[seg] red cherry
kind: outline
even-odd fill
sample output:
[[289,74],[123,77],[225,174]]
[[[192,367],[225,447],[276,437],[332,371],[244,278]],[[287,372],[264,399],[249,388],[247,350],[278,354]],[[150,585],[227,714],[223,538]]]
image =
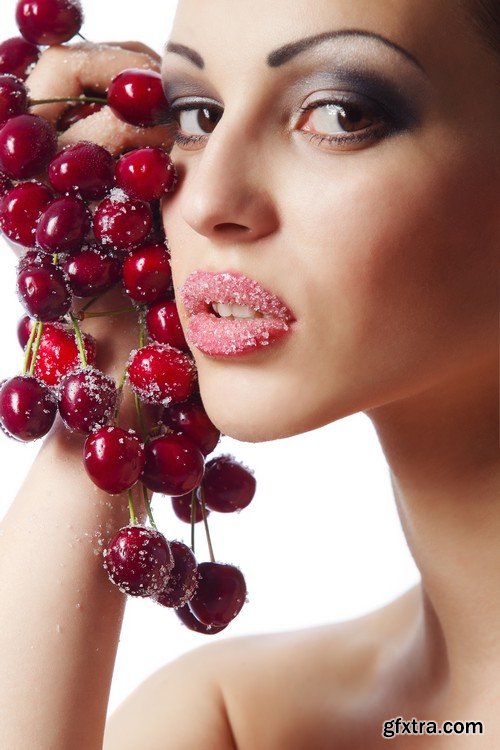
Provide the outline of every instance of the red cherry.
[[67,428],[84,433],[88,433],[100,426],[104,426],[110,422],[114,414],[117,402],[117,389],[113,379],[92,366],[75,370],[64,376],[59,383],[57,394],[59,412]]
[[195,556],[189,547],[180,541],[174,540],[169,542],[174,564],[165,588],[154,597],[155,601],[164,606],[177,608],[187,603],[192,597],[196,591],[198,579],[197,566],[197,562]]
[[158,244],[144,244],[132,251],[124,260],[122,270],[122,277],[125,290],[132,299],[141,303],[152,303],[163,297],[171,285],[171,275],[170,256],[164,245]]
[[7,193],[12,187],[12,183],[10,179],[5,175],[1,172],[0,173],[0,197],[1,197]]
[[[177,517],[181,520],[187,523],[191,523],[191,503],[192,491],[183,495],[171,497],[172,507]],[[195,492],[195,517],[194,522],[197,523],[203,520],[203,515],[200,501]],[[206,519],[210,514],[210,510],[206,508],[205,513]]]
[[140,127],[146,127],[165,123],[171,119],[171,110],[163,90],[161,75],[155,71],[139,69],[127,69],[120,72],[112,81],[108,89],[107,98],[108,104],[118,118],[124,121]]
[[226,625],[217,626],[213,625],[206,625],[198,620],[193,614],[189,608],[189,604],[187,603],[181,607],[175,608],[175,612],[178,617],[185,626],[192,631],[204,634],[215,634],[220,632],[228,626]]
[[20,300],[26,309],[30,316],[42,321],[53,321],[60,320],[69,310],[71,306],[71,295],[64,272],[57,266],[48,266],[32,265],[25,268],[17,275],[17,292]]
[[147,330],[151,338],[159,343],[167,344],[175,348],[189,350],[182,328],[177,307],[174,299],[158,302],[148,310],[145,321]]
[[[74,332],[66,330],[61,324],[53,323],[44,324],[39,346],[34,373],[40,380],[50,386],[58,385],[62,377],[79,366],[80,362],[79,354]],[[94,364],[96,359],[96,347],[94,338],[84,332],[83,337],[86,356],[88,364]],[[31,355],[27,363],[31,365]]]
[[26,247],[34,247],[35,241],[36,225],[42,213],[53,197],[52,191],[44,185],[38,182],[25,182],[17,185],[8,191],[0,200],[0,228],[10,240]]
[[47,207],[39,219],[35,234],[37,246],[42,250],[51,254],[69,252],[80,249],[90,228],[91,218],[86,204],[79,198],[72,196],[63,196],[52,201]]
[[136,433],[132,430],[126,431],[118,427],[109,426],[99,428],[87,437],[84,448],[84,464],[88,474],[94,483],[109,494],[119,494],[132,487],[138,480],[144,465],[144,447]]
[[78,33],[83,22],[83,12],[79,0],[18,0],[16,11],[16,22],[23,37],[31,43],[43,45],[53,45],[60,44],[69,40]]
[[17,328],[17,332],[18,340],[22,348],[24,349],[30,337],[31,332],[34,326],[38,322],[26,315],[19,320]]
[[0,43],[0,73],[10,73],[18,77],[22,80],[26,80],[30,67],[39,59],[40,51],[38,47],[21,37],[12,37]]
[[86,200],[94,200],[101,199],[113,185],[114,179],[114,160],[110,152],[101,146],[91,142],[82,141],[67,147],[54,157],[49,165],[48,172],[49,181],[56,190],[61,193],[76,193]]
[[10,74],[0,74],[0,125],[10,118],[26,112],[28,105],[28,96],[26,87],[20,79]]
[[0,391],[0,423],[4,431],[10,436],[24,442],[35,440],[45,435],[51,428],[55,418],[57,409],[55,397],[51,391],[35,377],[27,376],[17,376],[3,382]]
[[116,250],[126,250],[138,245],[146,239],[152,227],[152,214],[150,206],[144,202],[129,198],[123,191],[116,188],[111,191],[110,195],[101,202],[95,211],[93,224],[94,234],[97,240],[103,245]]
[[43,118],[33,114],[21,114],[8,120],[0,127],[0,168],[5,174],[14,179],[26,179],[34,177],[43,171],[55,154],[57,147],[57,133],[50,123]]
[[64,132],[76,123],[101,110],[104,105],[97,102],[83,102],[67,108],[57,121],[56,130],[59,132]]
[[119,259],[96,244],[93,243],[85,246],[77,252],[69,254],[62,260],[61,265],[67,276],[73,293],[78,297],[84,297],[97,295],[111,288],[120,279],[121,263]]
[[128,369],[128,377],[133,390],[144,403],[162,404],[167,407],[170,403],[184,400],[190,396],[194,389],[197,377],[197,371],[193,361],[187,354],[167,345],[151,343],[132,353]]
[[220,432],[211,421],[204,408],[200,396],[195,393],[189,400],[169,406],[164,410],[162,417],[162,422],[179,434],[183,434],[193,442],[205,456],[212,452],[215,448],[220,438]]
[[123,527],[117,532],[103,552],[103,566],[112,582],[124,593],[134,596],[148,597],[154,595],[163,589],[168,581],[174,562],[170,546],[164,535],[154,529],[136,525]]
[[173,496],[182,495],[194,489],[200,484],[204,471],[204,456],[188,439],[181,435],[174,435],[170,434],[158,437],[148,442],[145,448],[145,462],[141,479],[144,485],[153,491]]
[[117,185],[125,191],[131,197],[145,201],[150,201],[161,198],[167,193],[173,189],[177,180],[175,167],[168,153],[160,148],[146,147],[131,151],[122,156],[117,162],[115,168],[115,177]]
[[222,512],[231,512],[238,511],[246,507],[254,497],[256,486],[256,480],[250,470],[237,461],[229,453],[216,457],[207,462],[206,469],[202,484],[206,506],[215,511]]
[[199,578],[197,591],[187,604],[196,618],[207,625],[226,625],[237,616],[244,604],[247,592],[245,580],[242,573],[236,566],[213,562],[203,562],[198,565]]

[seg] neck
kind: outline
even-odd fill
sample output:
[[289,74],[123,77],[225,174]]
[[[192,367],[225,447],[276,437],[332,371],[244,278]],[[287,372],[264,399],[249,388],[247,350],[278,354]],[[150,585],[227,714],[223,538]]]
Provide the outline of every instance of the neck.
[[409,546],[422,577],[422,598],[420,616],[424,648],[440,661],[449,684],[456,692],[473,691],[497,684],[500,659],[500,510],[499,391],[498,358],[448,380],[419,395],[380,407],[367,413],[374,425],[389,465],[398,509]]

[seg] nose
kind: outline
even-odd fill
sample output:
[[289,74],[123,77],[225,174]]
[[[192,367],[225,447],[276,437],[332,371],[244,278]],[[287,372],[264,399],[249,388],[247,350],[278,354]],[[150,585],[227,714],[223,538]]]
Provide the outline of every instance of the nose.
[[265,180],[262,159],[258,155],[259,148],[252,139],[243,140],[241,128],[234,122],[232,126],[221,119],[210,135],[201,153],[193,156],[193,164],[186,167],[186,177],[183,188],[181,212],[184,219],[194,231],[214,241],[219,240],[255,241],[275,231],[278,225],[278,214]]

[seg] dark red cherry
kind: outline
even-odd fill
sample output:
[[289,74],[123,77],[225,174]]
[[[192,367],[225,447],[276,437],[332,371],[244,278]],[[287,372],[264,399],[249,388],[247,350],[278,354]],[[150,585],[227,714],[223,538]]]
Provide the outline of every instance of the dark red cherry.
[[163,534],[157,530],[138,525],[123,527],[115,534],[103,552],[103,566],[112,582],[124,593],[134,596],[148,597],[153,596],[163,589],[167,584],[174,562],[170,546]]
[[198,580],[197,563],[195,556],[189,547],[185,544],[176,540],[171,540],[169,543],[173,558],[174,564],[165,588],[154,597],[155,601],[164,606],[177,608],[182,606],[188,602],[192,597],[196,590]]
[[71,295],[66,278],[62,270],[57,266],[44,266],[32,265],[27,267],[18,274],[17,281],[17,290],[19,298],[30,316],[42,321],[56,321],[64,317],[71,307]]
[[90,213],[84,201],[74,196],[63,196],[52,201],[47,207],[38,221],[35,237],[37,246],[46,253],[64,253],[78,250],[82,245],[90,229],[91,219]]
[[84,464],[87,472],[94,483],[109,494],[119,494],[132,487],[138,480],[144,465],[144,447],[136,433],[132,430],[127,431],[118,427],[107,426],[99,428],[87,437],[84,448]]
[[18,261],[17,270],[18,273],[33,265],[38,266],[42,266],[52,268],[53,266],[53,258],[47,254],[35,249],[27,249]]
[[167,299],[156,303],[150,307],[146,315],[146,328],[151,338],[159,343],[166,344],[179,349],[188,350],[189,348],[183,332],[176,303],[174,299]]
[[79,0],[19,0],[16,9],[16,22],[23,37],[33,44],[46,45],[52,45],[61,44],[69,40],[79,32],[83,22],[83,12]]
[[[63,325],[56,323],[44,323],[40,340],[34,373],[40,380],[50,386],[58,385],[62,377],[80,365],[79,353],[74,332],[65,329]],[[87,361],[89,365],[95,364],[96,358],[96,343],[92,336],[84,332],[83,338]],[[31,363],[31,355],[28,361],[29,366]]]
[[110,195],[99,204],[94,214],[93,227],[95,237],[103,246],[116,250],[125,250],[133,248],[145,240],[152,228],[152,214],[150,206],[145,202],[130,198],[121,190],[116,188],[111,191]]
[[128,369],[128,376],[132,388],[142,401],[146,403],[160,404],[167,406],[171,403],[185,400],[193,393],[197,379],[197,371],[193,361],[188,355],[170,346],[155,343],[151,343],[132,353]]
[[68,428],[86,434],[100,426],[104,426],[110,422],[114,414],[117,403],[117,389],[113,379],[95,368],[91,367],[77,369],[64,376],[59,383],[57,393],[59,413]]
[[34,247],[37,222],[49,202],[53,199],[53,195],[49,188],[38,182],[25,182],[17,185],[0,198],[0,228],[10,240],[26,247]]
[[204,470],[204,456],[185,436],[168,434],[154,439],[147,443],[145,450],[145,462],[141,478],[144,485],[153,491],[173,496],[182,495],[194,489],[200,484]]
[[204,634],[215,634],[220,632],[225,629],[227,625],[218,626],[212,625],[206,625],[198,620],[193,614],[189,608],[189,604],[187,603],[181,607],[175,608],[175,612],[178,617],[185,626],[192,631]]
[[37,322],[36,320],[29,317],[30,316],[25,315],[19,320],[17,328],[17,332],[18,340],[22,348],[24,349],[30,337],[32,329]]
[[51,124],[43,118],[33,114],[21,114],[8,120],[0,127],[0,168],[7,176],[17,180],[32,178],[43,172],[56,152],[57,146],[57,133]]
[[16,76],[22,80],[25,80],[29,72],[30,67],[39,59],[40,51],[38,47],[21,37],[12,37],[0,43],[0,73],[10,73]]
[[139,69],[127,69],[120,72],[112,81],[108,89],[107,98],[108,104],[118,118],[134,125],[144,127],[152,126],[168,122],[171,118],[171,111],[163,89],[161,75],[155,71]]
[[205,456],[214,450],[220,439],[220,432],[211,421],[204,408],[199,394],[194,394],[189,400],[169,406],[163,411],[162,422],[179,434],[183,434],[193,442]]
[[226,625],[235,618],[243,606],[247,592],[245,580],[242,573],[236,566],[214,562],[203,562],[198,565],[199,578],[197,590],[188,603],[189,608],[196,618],[207,625]]
[[97,102],[83,102],[67,108],[57,121],[56,130],[59,132],[64,132],[70,128],[73,125],[81,120],[85,119],[89,116],[94,114],[102,109],[104,105]]
[[230,512],[239,511],[250,503],[254,496],[256,488],[256,481],[254,475],[231,455],[225,454],[216,457],[207,462],[206,469],[202,484],[206,506],[215,511],[222,512]]
[[122,270],[122,276],[124,288],[128,295],[134,300],[141,303],[152,303],[163,297],[171,286],[171,275],[170,256],[165,246],[161,244],[144,244],[131,252],[124,260]]
[[62,260],[61,265],[67,276],[73,293],[78,297],[94,296],[105,292],[120,280],[121,260],[95,243],[84,246],[80,251],[69,254]]
[[0,74],[0,125],[10,118],[26,112],[28,105],[28,96],[26,87],[20,79],[10,74]]
[[[192,491],[183,495],[171,497],[172,507],[177,517],[181,520],[187,523],[191,523],[191,505]],[[195,493],[194,501],[195,503],[195,517],[194,522],[197,523],[203,521],[203,515],[200,501]],[[210,513],[209,509],[205,508],[205,517],[208,517]]]
[[0,171],[0,198],[4,195],[11,189],[13,185],[11,180],[4,174]]
[[35,377],[26,376],[17,376],[3,382],[0,391],[0,422],[3,430],[12,437],[25,442],[35,440],[45,435],[51,428],[55,418],[57,409],[55,397],[49,389]]
[[114,160],[110,152],[103,147],[91,142],[82,141],[65,148],[50,161],[48,172],[49,181],[56,190],[61,193],[76,193],[86,200],[95,200],[103,198],[114,183]]
[[125,154],[117,161],[115,169],[115,177],[117,185],[125,191],[131,197],[145,201],[151,201],[162,198],[165,194],[172,190],[176,182],[176,173],[174,165],[168,153],[160,148],[147,147],[133,150]]

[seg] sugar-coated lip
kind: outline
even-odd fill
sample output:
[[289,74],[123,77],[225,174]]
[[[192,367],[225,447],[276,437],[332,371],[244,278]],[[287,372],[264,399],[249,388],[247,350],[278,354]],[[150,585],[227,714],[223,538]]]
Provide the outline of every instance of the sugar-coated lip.
[[181,298],[188,314],[192,316],[202,312],[208,312],[212,313],[211,302],[219,302],[225,304],[232,304],[245,305],[262,313],[284,322],[291,322],[295,319],[292,312],[277,295],[264,288],[259,282],[239,272],[230,271],[216,272],[197,270],[189,275],[180,290]]

